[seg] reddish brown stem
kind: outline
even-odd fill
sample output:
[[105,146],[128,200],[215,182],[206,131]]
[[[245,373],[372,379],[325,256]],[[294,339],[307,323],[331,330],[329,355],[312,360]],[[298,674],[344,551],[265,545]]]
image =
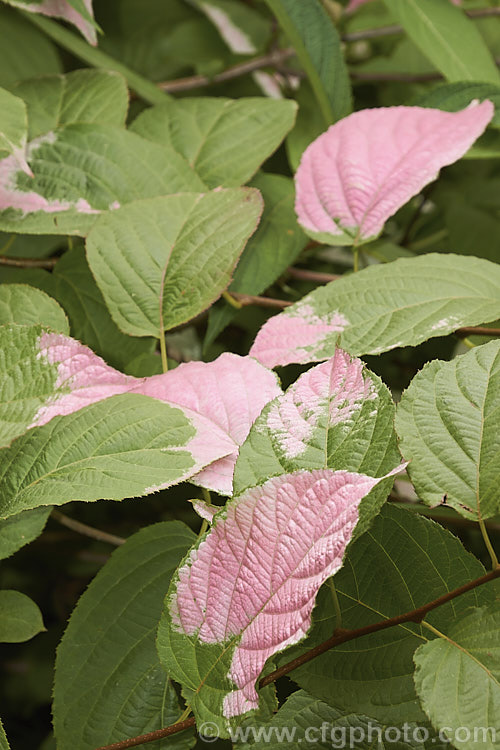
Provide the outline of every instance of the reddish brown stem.
[[340,278],[340,275],[318,272],[300,268],[293,267],[289,267],[286,272],[293,278],[315,282],[320,284],[325,283],[325,284]]
[[251,305],[270,308],[276,308],[283,309],[293,304],[292,302],[284,300],[267,297],[249,295],[240,293],[230,292],[231,296],[240,302],[243,306],[247,306]]
[[168,727],[153,731],[146,734],[97,748],[96,750],[124,750],[161,739],[182,731],[191,727],[195,726],[195,720],[193,716],[184,721],[171,725]]
[[[358,629],[337,629],[331,637],[314,648],[279,668],[259,681],[259,690],[334,647],[351,640],[409,622],[421,623],[429,612],[438,607],[471,590],[500,577],[500,567],[479,578],[469,582],[420,607],[403,614],[374,623]],[[195,719],[192,717],[187,720],[153,732],[106,746],[101,746],[95,750],[123,750],[160,739],[195,725]]]
[[41,268],[52,269],[55,265],[58,259],[57,258],[37,259],[0,256],[0,265],[24,268]]
[[497,337],[500,336],[500,328],[491,328],[484,326],[476,326],[472,327],[467,327],[461,328],[456,331],[456,334],[462,337],[466,337],[470,335],[480,335]]
[[282,666],[259,681],[259,688],[262,688],[336,646],[354,639],[409,622],[421,623],[427,614],[434,609],[475,588],[500,577],[500,567],[479,578],[469,582],[454,590],[420,607],[403,614],[377,622],[361,628],[352,630],[339,629],[328,639],[314,648]]

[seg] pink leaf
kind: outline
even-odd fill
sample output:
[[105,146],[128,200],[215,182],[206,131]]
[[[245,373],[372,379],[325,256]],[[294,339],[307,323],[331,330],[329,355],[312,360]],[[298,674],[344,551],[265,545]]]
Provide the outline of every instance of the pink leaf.
[[427,184],[437,177],[441,168],[458,160],[483,132],[494,114],[494,105],[488,99],[480,104],[476,101],[460,112],[444,112],[436,109],[402,106],[361,110],[334,124],[305,150],[296,174],[296,211],[299,222],[309,235],[321,241],[342,244],[365,242],[378,236],[386,220]]
[[[64,391],[41,407],[31,427],[43,425],[58,415],[68,414],[110,396],[126,392],[143,394],[184,408],[200,429],[190,448],[200,457],[206,454],[208,466],[193,478],[196,483],[224,494],[231,494],[234,466],[240,446],[247,436],[251,426],[266,404],[281,393],[276,376],[252,358],[226,353],[211,363],[195,362],[186,363],[165,374],[142,378],[127,376],[109,366],[89,349],[75,340],[60,334],[45,333],[40,340],[41,356],[58,366],[58,379],[54,389]],[[226,457],[210,464],[210,457],[214,441],[223,446]]]
[[250,355],[267,367],[271,368],[292,363],[307,363],[315,360],[314,347],[318,345],[330,334],[341,333],[349,324],[347,318],[338,312],[328,315],[318,316],[310,304],[298,302],[291,308],[267,321],[258,333],[255,341],[250,351]]
[[[92,23],[85,18],[81,13],[76,10],[68,0],[42,0],[42,2],[34,3],[27,0],[7,0],[10,4],[34,13],[39,13],[51,17],[57,17],[62,18],[76,26],[89,43],[95,46],[97,43],[96,30]],[[92,0],[82,0],[90,16],[93,17]]]
[[344,553],[357,522],[360,502],[381,479],[344,471],[316,470],[298,472],[274,478],[230,501],[222,512],[215,517],[213,527],[178,571],[178,579],[169,598],[169,608],[173,630],[195,639],[201,644],[224,644],[224,659],[229,653],[230,663],[228,675],[236,689],[224,695],[221,714],[228,719],[259,707],[255,684],[267,659],[305,636],[311,624],[311,614],[319,587],[341,567]]

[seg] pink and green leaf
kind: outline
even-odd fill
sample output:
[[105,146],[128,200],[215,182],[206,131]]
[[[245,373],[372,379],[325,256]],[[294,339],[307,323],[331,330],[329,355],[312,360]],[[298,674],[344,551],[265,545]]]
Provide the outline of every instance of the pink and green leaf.
[[310,628],[312,610],[320,585],[340,569],[345,551],[357,522],[360,501],[383,479],[342,471],[317,470],[297,472],[274,478],[229,501],[225,509],[216,515],[211,529],[185,559],[171,585],[159,629],[158,642],[160,658],[172,676],[182,684],[184,695],[199,722],[214,721],[221,736],[228,736],[228,728],[243,715],[260,707],[256,684],[267,660],[287,647],[302,640]]
[[463,156],[485,129],[494,115],[494,105],[487,100],[482,103],[474,102],[464,110],[452,113],[427,108],[402,106],[361,110],[341,120],[316,139],[305,151],[296,174],[296,211],[299,222],[307,234],[318,241],[343,245],[359,244],[375,239],[381,232],[386,221],[426,185],[437,178],[440,169]]

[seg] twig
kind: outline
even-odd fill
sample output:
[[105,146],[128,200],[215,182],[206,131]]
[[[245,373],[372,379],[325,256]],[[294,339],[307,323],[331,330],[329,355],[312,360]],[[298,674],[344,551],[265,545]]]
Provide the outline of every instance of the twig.
[[255,58],[233,66],[222,72],[211,77],[204,75],[197,75],[170,81],[161,82],[157,85],[163,92],[174,93],[219,84],[242,76],[265,67],[278,65],[295,54],[294,48],[287,48],[289,49],[276,50],[266,55]]
[[[259,690],[332,648],[348,641],[376,632],[409,622],[421,623],[429,612],[438,607],[471,590],[500,577],[500,567],[487,574],[467,583],[420,607],[403,614],[374,623],[368,626],[352,630],[337,628],[332,637],[305,653],[262,678],[259,683]],[[195,725],[195,719],[192,717],[186,721],[177,723],[165,728],[151,732],[147,734],[98,748],[95,750],[123,750],[160,739]]]
[[[401,34],[405,31],[402,26],[394,24],[370,29],[363,30],[342,35],[342,41],[347,42],[352,42],[372,39]],[[500,16],[500,8],[482,8],[466,10],[465,14],[472,19],[496,16]]]
[[293,302],[274,298],[250,295],[235,292],[231,292],[232,297],[236,299],[243,306],[247,306],[251,305],[263,307],[283,309],[294,304]]
[[195,726],[195,718],[191,717],[182,722],[178,722],[168,727],[150,732],[146,734],[97,748],[96,750],[124,750],[161,739]]
[[273,682],[297,668],[305,664],[334,647],[357,638],[409,622],[419,624],[430,611],[449,602],[455,598],[488,582],[500,577],[500,567],[487,574],[463,585],[420,607],[400,615],[380,621],[364,627],[352,630],[339,629],[327,640],[305,653],[264,677],[259,683],[260,689]]
[[0,256],[0,265],[24,268],[41,268],[52,269],[55,265],[58,259],[58,258],[37,259],[27,258],[20,258]]
[[340,275],[312,271],[305,269],[293,267],[289,267],[286,272],[293,278],[301,280],[312,281],[320,284],[323,283],[328,283],[336,280],[340,278]]
[[100,530],[75,520],[53,508],[51,516],[62,525],[76,532],[99,541],[105,542],[116,546],[120,546],[125,543],[126,539]]

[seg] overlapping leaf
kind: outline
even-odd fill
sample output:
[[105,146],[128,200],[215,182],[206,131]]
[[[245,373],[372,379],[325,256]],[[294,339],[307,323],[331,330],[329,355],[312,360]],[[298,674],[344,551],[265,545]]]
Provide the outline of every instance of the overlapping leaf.
[[[95,404],[94,414],[99,415],[98,402],[115,395],[129,393],[152,397],[182,408],[188,415],[187,422],[194,421],[201,431],[193,445],[199,468],[212,464],[194,479],[202,485],[225,494],[231,494],[233,470],[240,445],[246,438],[252,424],[264,406],[281,392],[274,374],[264,368],[252,358],[227,353],[210,363],[196,362],[186,363],[165,374],[142,378],[127,376],[109,366],[89,349],[73,339],[58,334],[43,332],[38,328],[11,327],[2,329],[5,361],[0,412],[4,445],[30,427],[41,427],[55,417],[72,414],[82,408]],[[133,431],[133,419],[129,429]]]
[[[174,570],[195,540],[195,535],[184,525],[178,522],[168,522],[149,526],[130,537],[122,547],[115,551],[106,565],[96,576],[77,604],[58,650],[54,691],[54,722],[58,748],[62,750],[93,750],[98,746],[133,737],[173,723],[178,719],[182,711],[172,682],[160,664],[155,645],[156,626],[160,616],[164,597]],[[193,734],[184,732],[177,737],[168,738],[168,746],[177,750],[185,750],[193,745]],[[78,721],[73,720],[77,711]]]
[[[275,281],[295,260],[307,242],[307,238],[297,223],[293,207],[294,197],[293,181],[289,178],[279,175],[260,173],[251,181],[250,185],[260,190],[264,201],[264,209],[260,223],[256,231],[247,244],[236,267],[229,290],[252,295],[259,295]],[[237,311],[226,302],[222,301],[211,308],[205,342],[205,346],[212,342],[223,329],[233,318]]]
[[[358,628],[414,609],[484,574],[484,568],[474,556],[466,551],[459,540],[436,523],[412,511],[386,504],[374,521],[372,527],[349,547],[343,567],[334,580],[342,614],[342,627]],[[413,679],[414,670],[413,653],[432,634],[420,626],[406,623],[338,646],[293,672],[293,679],[309,693],[344,712],[365,714],[385,724],[427,721],[416,694]],[[326,586],[319,595],[317,607],[313,615],[313,629],[305,642],[280,658],[285,663],[330,637],[338,622],[330,591]],[[432,611],[426,619],[435,627],[446,633],[452,623],[471,607],[491,603],[495,592],[486,585],[469,592]]]
[[500,341],[492,341],[448,362],[434,361],[428,364],[416,376],[403,396],[398,409],[396,427],[401,440],[401,450],[410,463],[409,472],[420,499],[433,506],[445,501],[463,515],[476,519],[494,516],[500,512],[498,489],[500,478],[500,467],[497,459],[500,452],[500,435],[498,429],[498,411],[500,407]]
[[271,29],[269,21],[258,14],[256,10],[244,4],[235,3],[230,0],[191,0],[194,5],[210,19],[232,52],[238,54],[256,54],[268,41]]
[[412,40],[444,76],[449,82],[460,81],[500,82],[499,73],[488,47],[475,26],[458,8],[453,7],[452,3],[441,0],[406,0],[403,4],[397,0],[384,0],[387,7]]
[[312,610],[319,586],[341,567],[344,551],[356,525],[360,500],[381,480],[343,471],[318,470],[297,472],[274,478],[228,502],[224,510],[216,515],[211,529],[188,555],[172,582],[158,634],[159,656],[174,679],[182,683],[184,695],[199,721],[214,721],[222,736],[228,736],[228,728],[233,720],[260,707],[255,685],[268,658],[304,637],[310,627]]
[[72,336],[88,346],[98,355],[102,357],[113,366],[125,371],[134,359],[142,355],[151,355],[157,342],[151,338],[135,338],[122,333],[113,320],[105,304],[103,297],[89,268],[83,247],[78,247],[65,253],[58,261],[51,276],[51,284],[50,293],[63,307],[68,317]]
[[255,189],[241,188],[201,193],[185,193],[136,202],[121,210],[110,212],[99,220],[87,239],[87,255],[90,266],[113,318],[121,330],[132,335],[161,337],[165,331],[189,320],[207,308],[228,286],[233,270],[246,242],[257,226],[263,207],[260,194]]
[[1,720],[0,721],[0,750],[10,750],[10,747],[5,734]]
[[208,186],[214,188],[219,186],[234,187],[244,184],[252,177],[260,166],[276,149],[293,126],[297,107],[291,100],[274,100],[262,98],[245,98],[234,100],[223,98],[195,98],[170,100],[162,105],[146,110],[133,123],[131,129],[145,138],[174,149],[185,158],[193,169]]
[[306,4],[295,0],[266,0],[291,43],[308,77],[324,119],[324,124],[328,125],[345,116],[352,110],[351,91],[349,78],[342,51],[340,38],[336,29],[320,0],[310,0]]
[[38,137],[61,126],[76,123],[93,123],[124,126],[128,108],[128,91],[125,79],[115,71],[82,69],[64,75],[40,77],[22,82],[15,87],[14,92],[26,103],[28,114],[28,131],[30,140]]
[[26,106],[22,100],[4,89],[0,89],[0,157],[12,155],[19,168],[30,176],[32,175],[31,171],[26,161],[27,129],[27,117]]
[[353,712],[347,713],[317,699],[300,689],[291,695],[269,722],[260,727],[248,726],[247,741],[238,744],[244,750],[266,750],[272,740],[273,750],[329,750],[333,747],[351,744],[359,750],[425,750],[444,750],[446,744],[440,743],[436,735],[428,737],[428,744],[422,740],[429,728],[420,724],[407,722],[398,726],[386,726],[370,717]]
[[209,464],[229,453],[231,449],[227,436],[212,423],[195,412],[163,403],[141,395],[123,394],[95,403],[67,416],[56,417],[40,428],[31,430],[3,450],[0,471],[0,518],[6,518],[25,510],[45,505],[59,505],[75,500],[121,499],[149,494],[187,479]]
[[500,269],[498,265],[481,259],[450,254],[428,254],[415,258],[403,258],[388,264],[372,266],[318,288],[282,313],[273,317],[261,328],[249,353],[268,367],[293,363],[304,363],[328,359],[338,344],[353,355],[376,354],[398,347],[414,346],[432,337],[446,335],[463,326],[471,326],[496,320],[500,317]]
[[318,241],[344,245],[358,244],[372,240],[378,236],[388,218],[426,185],[437,177],[441,168],[458,160],[483,132],[494,114],[493,104],[487,100],[480,104],[476,102],[464,110],[452,113],[417,107],[397,107],[368,109],[356,112],[332,126],[306,149],[296,174],[296,210],[300,224],[309,235]]
[[31,12],[38,13],[51,17],[56,17],[61,18],[75,25],[88,42],[93,45],[97,44],[97,40],[94,17],[92,7],[92,0],[3,0],[11,5]]
[[[362,362],[338,348],[333,357],[326,362],[307,371],[282,395],[271,402],[257,419],[240,451],[235,470],[234,486],[237,493],[264,482],[267,478],[284,474],[300,469],[339,469],[358,472],[375,477],[382,477],[401,462],[393,426],[395,408],[388,390],[378,377],[365,368]],[[391,479],[378,485],[362,504],[357,532],[369,522],[387,496]]]
[[32,179],[18,169],[14,157],[10,156],[0,161],[0,227],[1,231],[43,234],[86,234],[100,213],[141,198],[188,190],[204,190],[205,186],[188,164],[174,149],[152,143],[135,134],[114,126],[84,123],[64,126],[31,141],[27,150],[27,161],[34,174]]
[[0,326],[15,323],[13,324],[32,326],[38,324],[44,325],[63,334],[69,334],[68,320],[63,310],[57,302],[42,291],[31,286],[23,284],[1,284],[0,289]]
[[0,590],[0,643],[19,643],[30,639],[42,631],[45,630],[40,610],[33,600],[24,594],[13,590]]
[[0,521],[0,560],[7,558],[25,545],[37,538],[44,528],[46,522],[51,510],[50,506],[49,508],[37,508],[33,510],[29,510]]
[[459,750],[475,750],[479,745],[486,750],[497,750],[500,727],[500,609],[497,604],[468,610],[462,618],[452,624],[444,638],[436,638],[420,646],[414,656],[416,666],[415,685],[424,709],[437,729]]

